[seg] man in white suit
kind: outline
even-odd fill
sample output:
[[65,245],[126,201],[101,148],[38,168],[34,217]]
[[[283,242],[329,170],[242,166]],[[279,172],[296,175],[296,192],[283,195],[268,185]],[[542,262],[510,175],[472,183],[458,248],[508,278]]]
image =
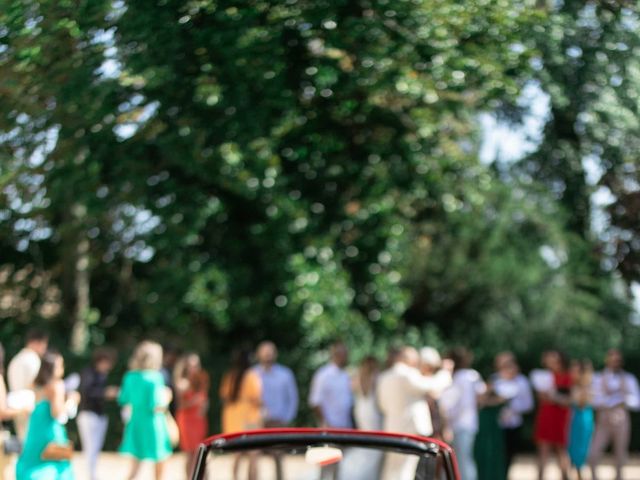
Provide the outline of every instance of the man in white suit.
[[[395,363],[387,370],[381,374],[377,386],[377,396],[378,404],[384,417],[384,431],[430,436],[433,432],[430,412],[426,394],[438,396],[440,392],[449,386],[451,382],[451,370],[448,365],[437,374],[431,377],[424,377],[418,369],[420,358],[416,349],[412,347],[403,347],[396,359]],[[415,476],[418,458],[396,453],[387,453],[385,457],[382,480],[412,480]]]
[[[7,374],[8,385],[11,392],[28,392],[34,390],[34,381],[39,371],[41,364],[41,357],[47,352],[49,338],[45,332],[37,329],[32,329],[27,334],[25,346],[9,363]],[[19,415],[14,420],[17,437],[23,440],[25,439],[29,416],[27,415]]]

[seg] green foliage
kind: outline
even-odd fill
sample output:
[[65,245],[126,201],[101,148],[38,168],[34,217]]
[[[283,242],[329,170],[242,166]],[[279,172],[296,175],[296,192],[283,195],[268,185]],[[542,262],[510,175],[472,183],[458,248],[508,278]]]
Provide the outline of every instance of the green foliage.
[[[606,272],[616,270],[629,282],[639,281],[638,217],[638,181],[640,177],[637,158],[639,134],[638,111],[639,79],[638,75],[639,17],[637,6],[623,2],[589,2],[567,1],[552,9],[547,21],[533,29],[531,38],[540,54],[536,61],[538,66],[535,76],[550,96],[551,114],[544,133],[544,141],[538,150],[520,166],[527,175],[547,185],[567,211],[567,226],[582,237],[589,237],[591,218],[596,215],[600,224],[605,220],[609,227],[601,235],[602,244],[596,247],[603,251],[595,258],[591,268],[599,271],[598,261],[603,261]],[[597,189],[601,199],[610,195],[606,212],[593,211],[589,196]]]
[[[117,342],[125,353],[138,338],[151,335],[202,351],[217,374],[232,346],[271,337],[282,347],[284,359],[298,367],[302,384],[323,358],[321,349],[337,336],[348,340],[356,360],[372,351],[381,356],[390,343],[469,344],[486,367],[495,351],[511,348],[533,367],[541,350],[556,345],[597,359],[608,345],[631,346],[639,331],[630,321],[629,284],[638,278],[638,71],[638,11],[612,2],[563,2],[547,9],[532,1],[324,1],[250,2],[160,0],[151,3],[97,0],[76,2],[0,0],[0,335],[12,350],[27,323],[43,319],[66,343],[70,326],[84,325],[92,345]],[[540,146],[516,164],[481,164],[479,115],[488,112],[517,124],[527,110],[518,103],[523,88],[536,83],[550,98],[551,108]],[[584,165],[591,160],[603,173],[600,183],[615,195],[607,225],[593,230],[592,194],[597,186],[588,181]],[[78,308],[88,290],[89,309]],[[89,269],[89,280],[83,282],[80,267]],[[78,247],[89,240],[88,255]]]

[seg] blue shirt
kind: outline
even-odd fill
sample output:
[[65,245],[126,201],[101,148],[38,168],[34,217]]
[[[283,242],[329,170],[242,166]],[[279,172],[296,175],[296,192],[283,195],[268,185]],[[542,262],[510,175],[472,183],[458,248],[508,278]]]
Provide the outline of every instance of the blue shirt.
[[254,367],[255,372],[259,375],[262,382],[262,398],[266,421],[276,421],[285,424],[290,424],[294,419],[297,413],[298,405],[298,392],[294,375],[290,369],[280,364],[275,364],[267,371],[261,364]]
[[321,408],[325,423],[324,427],[343,428],[353,428],[351,412],[353,401],[351,386],[351,381],[348,373],[333,363],[329,363],[318,370],[313,376],[309,401],[310,406]]

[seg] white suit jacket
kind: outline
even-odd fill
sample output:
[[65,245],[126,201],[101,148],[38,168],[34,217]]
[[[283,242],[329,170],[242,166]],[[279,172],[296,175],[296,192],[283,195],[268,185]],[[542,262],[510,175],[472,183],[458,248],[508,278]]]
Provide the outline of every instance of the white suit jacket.
[[451,384],[451,376],[446,371],[432,377],[424,377],[418,370],[403,363],[396,363],[393,367],[382,373],[379,378],[377,386],[377,398],[380,409],[384,417],[383,427],[385,431],[423,435],[427,436],[433,433],[430,410],[426,398],[427,393],[438,393]]
[[41,365],[41,360],[38,354],[34,351],[24,347],[11,361],[8,366],[7,377],[10,391],[30,390],[34,389],[34,383]]

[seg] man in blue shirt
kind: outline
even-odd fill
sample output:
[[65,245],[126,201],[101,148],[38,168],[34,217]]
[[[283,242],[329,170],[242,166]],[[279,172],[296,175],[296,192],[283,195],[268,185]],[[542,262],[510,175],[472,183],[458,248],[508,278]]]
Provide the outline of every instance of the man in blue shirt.
[[288,426],[296,417],[298,406],[298,391],[294,375],[289,368],[277,363],[277,349],[274,343],[269,341],[265,341],[259,344],[256,355],[259,364],[254,367],[262,382],[262,396],[264,412],[264,427],[271,428]]
[[353,428],[352,416],[353,398],[350,377],[346,370],[348,362],[348,349],[341,341],[331,345],[330,354],[330,362],[317,370],[312,379],[309,397],[309,404],[313,409],[319,426],[331,428]]
[[[345,344],[341,342],[335,342],[330,349],[330,361],[316,371],[312,379],[309,397],[309,404],[312,408],[319,426],[325,428],[353,428],[352,414],[353,402],[353,396],[350,377],[346,369],[348,362],[348,350]],[[335,480],[337,476],[337,463],[323,467],[320,476],[321,480]]]
[[[258,346],[256,353],[258,364],[254,368],[261,380],[262,384],[263,420],[265,428],[272,428],[285,427],[291,424],[296,417],[298,406],[298,391],[294,375],[290,369],[280,364],[276,363],[278,351],[274,343],[270,341],[263,341]],[[276,479],[282,480],[282,457],[278,454],[273,454],[276,468]]]

